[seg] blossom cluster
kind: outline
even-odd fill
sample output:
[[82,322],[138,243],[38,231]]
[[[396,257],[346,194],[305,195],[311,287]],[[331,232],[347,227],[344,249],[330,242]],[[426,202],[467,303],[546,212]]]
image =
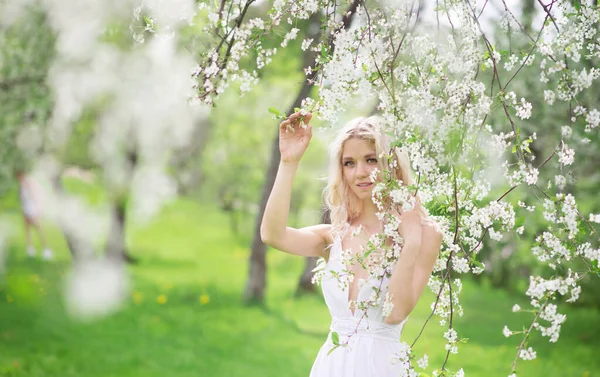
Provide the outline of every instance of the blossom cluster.
[[[211,104],[233,83],[238,83],[241,94],[251,90],[258,81],[259,70],[264,69],[273,59],[279,50],[287,47],[290,41],[295,40],[298,36],[300,29],[288,26],[296,24],[298,20],[306,20],[328,2],[313,0],[294,1],[286,0],[274,1],[267,17],[248,18],[249,8],[253,6],[253,0],[234,0],[224,9],[221,4],[203,1],[199,3],[198,16],[195,22],[203,26],[201,34],[197,36],[197,44],[206,47],[199,51],[201,55],[199,63],[192,73],[197,82],[193,87],[197,91],[196,98],[204,103]],[[264,39],[275,38],[283,29],[286,33],[279,43],[280,49],[273,47],[265,47]],[[303,43],[303,48],[308,48],[309,43]]]
[[[532,277],[528,291],[535,318],[529,331],[513,333],[505,326],[504,335],[522,334],[527,340],[534,329],[555,342],[564,319],[552,302],[560,295],[566,295],[569,302],[577,300],[581,291],[579,274],[570,271],[566,277],[561,274],[575,259],[598,262],[598,250],[590,243],[578,244],[583,237],[581,223],[585,220],[572,193],[566,190],[575,180],[570,170],[577,161],[575,133],[595,131],[600,123],[600,111],[578,100],[596,81],[600,74],[598,68],[580,65],[582,61],[600,57],[597,41],[599,13],[598,6],[553,3],[542,11],[546,21],[540,27],[540,36],[525,53],[498,52],[479,23],[475,1],[448,3],[444,11],[456,18],[447,27],[453,31],[443,39],[419,28],[417,11],[402,1],[397,7],[360,5],[353,26],[333,35],[335,51],[320,62],[319,99],[307,101],[325,119],[335,124],[344,110],[358,97],[364,103],[375,103],[386,129],[409,155],[412,167],[418,176],[416,187],[404,186],[388,179],[389,172],[377,172],[381,179],[372,192],[383,226],[383,236],[394,239],[395,216],[393,203],[411,208],[410,193],[416,193],[443,235],[443,246],[428,285],[437,297],[431,307],[443,326],[448,326],[446,351],[455,354],[458,335],[453,324],[453,314],[462,314],[459,297],[462,286],[454,274],[481,273],[486,268],[477,256],[488,242],[503,242],[507,235],[533,236],[536,242],[530,252],[553,272],[552,278]],[[573,105],[556,137],[554,153],[541,163],[536,159],[537,133],[525,134],[518,125],[534,118],[537,104],[546,102],[549,106],[561,102]],[[521,89],[511,84],[515,76],[538,64],[542,83],[546,85],[537,98],[535,93],[520,94]],[[533,213],[540,214],[546,223],[540,228],[528,227],[524,219]],[[517,351],[517,358],[529,360],[535,357],[535,351],[524,342]],[[508,10],[503,19],[506,26],[519,29],[520,22]],[[502,111],[505,128],[488,119],[495,108]],[[491,85],[480,78],[479,67],[490,70]],[[527,199],[518,198],[517,187],[531,194]],[[508,188],[498,197],[489,197],[503,186]],[[549,174],[552,178],[545,189],[542,179]],[[590,215],[590,222],[598,221],[595,215]],[[499,76],[508,72],[508,80]],[[512,311],[522,311],[518,304]],[[362,253],[374,252],[368,247]]]

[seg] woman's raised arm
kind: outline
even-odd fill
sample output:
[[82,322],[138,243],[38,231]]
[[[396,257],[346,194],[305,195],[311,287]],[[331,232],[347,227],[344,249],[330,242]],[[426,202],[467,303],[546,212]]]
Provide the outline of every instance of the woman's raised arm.
[[300,160],[307,148],[312,136],[312,128],[308,123],[313,115],[307,114],[303,120],[306,127],[302,127],[302,117],[300,113],[295,113],[281,123],[279,130],[279,142],[281,158],[275,182],[266,206],[261,225],[261,238],[263,242],[279,250],[292,254],[304,256],[324,256],[326,246],[329,242],[329,225],[323,224],[297,229],[287,226],[293,182]]

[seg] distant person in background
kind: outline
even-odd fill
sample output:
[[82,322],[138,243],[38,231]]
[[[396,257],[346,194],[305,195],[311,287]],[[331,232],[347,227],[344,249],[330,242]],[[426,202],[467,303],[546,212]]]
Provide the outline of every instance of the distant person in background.
[[32,228],[36,229],[42,244],[42,258],[45,260],[49,260],[53,258],[53,252],[48,246],[42,229],[40,224],[41,210],[41,202],[39,196],[36,196],[36,190],[33,182],[23,171],[19,171],[15,174],[19,184],[19,193],[22,211],[25,223],[26,239],[26,252],[29,257],[35,257],[37,253],[32,238]]

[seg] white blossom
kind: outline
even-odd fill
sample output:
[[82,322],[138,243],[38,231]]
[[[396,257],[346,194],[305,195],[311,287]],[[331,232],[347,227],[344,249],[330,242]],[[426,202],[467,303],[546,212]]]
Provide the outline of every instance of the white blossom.
[[586,116],[586,123],[587,121],[586,127],[586,131],[590,132],[588,131],[591,129],[596,129],[600,123],[600,112],[596,109],[592,109],[594,110],[589,111]]
[[558,152],[559,160],[560,163],[564,165],[569,165],[573,164],[574,160],[575,153],[574,149],[570,148],[566,145],[564,145],[562,149]]
[[548,105],[552,106],[554,104],[556,97],[555,93],[553,91],[549,90],[544,90],[544,99]]
[[310,46],[313,41],[313,39],[303,39],[301,47],[302,51],[306,51]]
[[521,349],[519,355],[520,358],[524,360],[532,360],[536,358],[536,352],[530,347],[527,349]]
[[521,103],[520,105],[515,107],[517,111],[516,115],[520,118],[523,119],[528,119],[531,115],[532,105],[523,98],[521,98]]

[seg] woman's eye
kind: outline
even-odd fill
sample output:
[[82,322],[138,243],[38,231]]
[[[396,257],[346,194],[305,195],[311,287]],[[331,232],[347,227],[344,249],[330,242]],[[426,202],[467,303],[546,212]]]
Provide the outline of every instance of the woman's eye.
[[367,158],[367,162],[372,164],[376,164],[377,163],[377,159],[373,158],[369,158],[368,160]]
[[354,162],[352,161],[346,161],[344,164],[344,166],[353,166]]

